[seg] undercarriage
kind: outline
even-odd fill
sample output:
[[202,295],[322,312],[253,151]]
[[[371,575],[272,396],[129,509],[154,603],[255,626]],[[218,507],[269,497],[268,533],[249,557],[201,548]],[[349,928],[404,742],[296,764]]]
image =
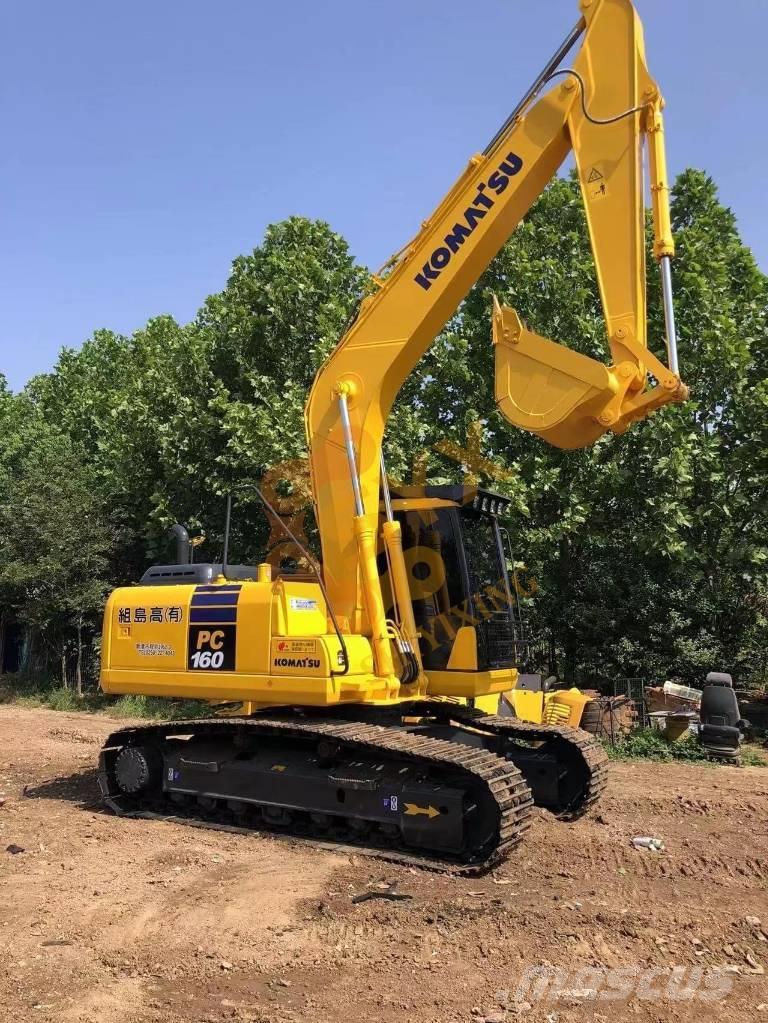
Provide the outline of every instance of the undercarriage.
[[483,873],[504,859],[525,834],[533,805],[543,806],[562,819],[579,817],[597,800],[606,783],[607,757],[595,738],[579,729],[532,724],[514,719],[480,714],[469,707],[434,701],[383,709],[349,707],[337,712],[282,709],[249,717],[186,721],[122,729],[109,736],[101,753],[99,783],[107,804],[120,815],[161,818],[236,830],[270,831],[324,843],[348,845],[383,858],[466,874]]

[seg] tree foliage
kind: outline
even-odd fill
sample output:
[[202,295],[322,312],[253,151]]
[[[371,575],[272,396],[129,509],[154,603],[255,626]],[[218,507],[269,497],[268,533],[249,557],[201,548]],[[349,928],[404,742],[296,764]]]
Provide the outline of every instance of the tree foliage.
[[[747,676],[763,673],[766,616],[765,561],[766,352],[766,279],[740,241],[732,213],[719,204],[713,182],[700,172],[688,171],[676,183],[672,215],[679,249],[675,277],[684,375],[693,392],[687,404],[666,409],[620,437],[605,437],[589,450],[559,453],[507,426],[493,409],[488,383],[492,379],[487,348],[487,308],[492,292],[519,308],[533,328],[604,359],[602,322],[581,205],[573,181],[556,181],[477,286],[457,319],[456,329],[479,360],[469,413],[487,420],[495,454],[517,471],[519,533],[541,585],[535,607],[537,619],[553,630],[565,652],[565,669],[572,677],[577,667],[597,676],[666,675],[701,681],[701,672],[722,663]],[[664,326],[658,288],[652,272],[649,313],[651,346],[658,349]]]
[[89,465],[76,454],[68,437],[43,421],[35,421],[34,413],[0,507],[0,590],[5,608],[12,607],[19,622],[26,626],[41,648],[36,662],[45,666],[61,661],[63,679],[67,679],[66,660],[74,633],[74,663],[78,688],[82,688],[83,631],[97,619],[109,586],[107,572],[113,547],[113,535]]
[[[673,218],[678,247],[675,269],[681,360],[692,398],[586,450],[566,453],[509,426],[493,405],[490,311],[493,294],[517,308],[531,328],[605,361],[604,328],[578,185],[572,179],[553,182],[409,378],[393,410],[386,438],[387,465],[395,478],[459,479],[468,473],[511,497],[514,544],[531,580],[528,611],[538,629],[553,634],[567,679],[592,680],[631,676],[701,681],[701,672],[717,667],[732,669],[744,680],[764,678],[768,596],[765,579],[768,460],[768,283],[738,236],[733,214],[719,203],[714,183],[699,171],[686,171],[674,187]],[[208,535],[202,555],[219,555],[224,493],[238,495],[233,555],[245,559],[262,556],[269,528],[248,484],[286,472],[283,488],[305,491],[299,466],[306,453],[302,413],[310,382],[368,286],[369,274],[352,259],[346,243],[324,223],[294,217],[272,226],[252,254],[235,259],[225,289],[207,299],[195,320],[186,326],[160,315],[129,338],[101,329],[78,350],[63,350],[55,368],[13,396],[0,379],[0,486],[2,490],[0,605],[60,644],[83,616],[95,627],[104,587],[135,579],[151,560],[165,557],[166,527],[177,519]],[[654,266],[650,266],[650,345],[662,355],[663,325]]]

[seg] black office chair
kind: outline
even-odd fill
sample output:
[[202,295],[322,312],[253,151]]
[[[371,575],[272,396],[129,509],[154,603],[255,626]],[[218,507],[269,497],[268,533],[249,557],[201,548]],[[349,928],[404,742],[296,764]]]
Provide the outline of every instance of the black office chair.
[[703,690],[700,709],[699,741],[710,758],[740,764],[739,752],[742,735],[748,724],[742,719],[736,695],[732,687],[731,677],[722,673],[711,673],[707,677],[708,684]]

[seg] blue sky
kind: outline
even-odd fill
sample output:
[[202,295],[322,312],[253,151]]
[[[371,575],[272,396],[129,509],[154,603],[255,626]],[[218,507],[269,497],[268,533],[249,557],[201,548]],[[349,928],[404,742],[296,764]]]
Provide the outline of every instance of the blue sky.
[[[376,267],[416,230],[475,150],[481,149],[578,16],[577,0],[484,0],[389,0],[382,2],[296,0],[284,5],[256,0],[134,0],[130,3],[28,1],[5,6],[0,34],[0,71],[4,136],[0,151],[0,181],[3,210],[0,258],[0,369],[17,389],[33,374],[51,369],[61,346],[77,346],[100,326],[128,333],[161,312],[188,321],[208,294],[223,287],[232,258],[258,244],[267,223],[295,213],[324,218],[347,238],[357,258]],[[768,269],[764,56],[768,6],[763,0],[636,0],[645,24],[649,63],[667,98],[667,137],[672,172],[691,164],[713,175],[763,268]]]

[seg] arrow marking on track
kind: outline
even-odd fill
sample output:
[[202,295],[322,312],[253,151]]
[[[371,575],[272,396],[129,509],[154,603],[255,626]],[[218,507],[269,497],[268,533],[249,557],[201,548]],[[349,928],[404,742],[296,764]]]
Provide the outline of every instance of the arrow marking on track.
[[440,810],[430,805],[426,807],[422,807],[412,803],[405,803],[405,814],[410,816],[423,815],[427,816],[431,819],[440,815]]

